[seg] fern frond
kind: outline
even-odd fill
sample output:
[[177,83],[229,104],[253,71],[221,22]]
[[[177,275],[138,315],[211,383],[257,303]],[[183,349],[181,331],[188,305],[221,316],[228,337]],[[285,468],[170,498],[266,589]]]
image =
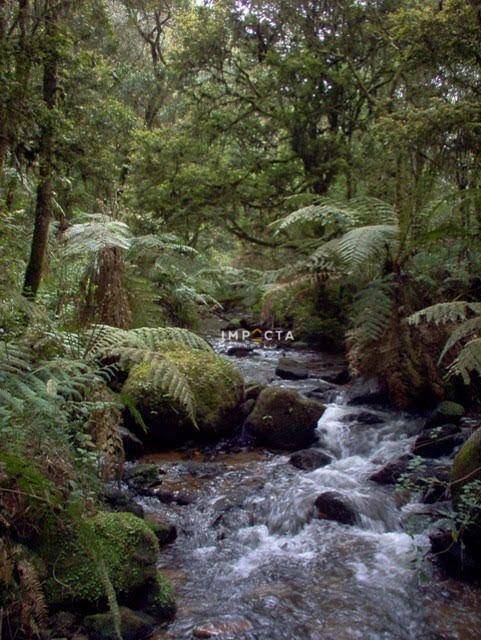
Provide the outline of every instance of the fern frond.
[[324,198],[317,204],[309,205],[297,210],[272,224],[275,230],[275,235],[292,227],[315,223],[323,225],[331,224],[348,225],[353,216],[353,212],[349,207],[328,198]]
[[408,317],[408,323],[415,326],[423,322],[438,325],[451,323],[455,323],[466,320],[470,314],[481,314],[481,303],[474,303],[463,301],[455,301],[453,302],[439,303],[423,309],[415,313]]
[[391,248],[397,240],[399,231],[398,227],[394,225],[371,225],[353,229],[342,236],[338,241],[337,252],[342,259],[351,267],[355,267],[367,262],[379,256],[382,252]]
[[465,345],[450,366],[448,372],[450,376],[460,376],[463,380],[464,384],[469,385],[473,372],[481,376],[481,338],[476,338]]
[[481,315],[467,320],[457,327],[450,335],[443,349],[439,358],[439,362],[440,364],[449,351],[457,344],[461,341],[478,332],[481,331]]
[[68,255],[85,255],[85,253],[98,253],[105,249],[114,248],[125,250],[129,249],[132,241],[129,227],[124,223],[101,214],[86,215],[88,222],[76,224],[72,225],[64,234],[65,246],[64,252]]

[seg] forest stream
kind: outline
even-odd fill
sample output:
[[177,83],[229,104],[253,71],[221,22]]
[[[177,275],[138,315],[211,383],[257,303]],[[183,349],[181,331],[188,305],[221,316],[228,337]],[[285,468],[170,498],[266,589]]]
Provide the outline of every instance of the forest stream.
[[[161,554],[160,567],[174,583],[179,614],[167,630],[159,630],[157,638],[217,637],[269,640],[438,639],[474,640],[479,637],[480,593],[438,574],[426,557],[431,506],[412,502],[398,506],[393,488],[380,487],[368,479],[375,469],[409,449],[417,426],[414,417],[372,407],[349,405],[349,392],[323,381],[323,377],[335,363],[331,356],[309,351],[296,351],[295,358],[309,364],[311,375],[306,381],[287,381],[275,377],[274,369],[282,350],[258,347],[245,357],[233,359],[248,381],[268,381],[322,397],[328,406],[317,427],[319,441],[335,456],[331,464],[313,471],[298,470],[288,463],[289,456],[233,443],[147,456],[142,461],[159,463],[165,487],[187,494],[184,505],[162,505],[155,497],[140,498],[145,510],[167,517],[177,526],[178,539]],[[351,527],[313,517],[313,502],[322,491],[334,489],[342,494],[357,513],[357,524]],[[381,421],[370,426],[355,419],[367,411]],[[218,351],[226,348],[226,343],[216,345]]]

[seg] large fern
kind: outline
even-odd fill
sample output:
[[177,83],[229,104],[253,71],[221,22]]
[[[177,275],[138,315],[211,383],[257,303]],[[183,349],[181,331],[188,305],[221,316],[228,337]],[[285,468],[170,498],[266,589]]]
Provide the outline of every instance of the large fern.
[[473,373],[481,374],[481,338],[477,336],[481,333],[481,303],[462,301],[452,301],[454,302],[441,303],[425,308],[411,315],[408,320],[411,325],[417,326],[423,322],[438,325],[457,325],[452,331],[440,355],[439,364],[443,361],[450,352],[459,346],[459,350],[448,366],[448,376],[460,376],[465,384],[469,384]]

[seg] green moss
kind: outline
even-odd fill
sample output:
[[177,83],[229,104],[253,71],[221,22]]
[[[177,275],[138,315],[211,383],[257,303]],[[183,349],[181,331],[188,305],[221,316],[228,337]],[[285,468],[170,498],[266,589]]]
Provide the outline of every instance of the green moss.
[[[196,420],[200,430],[206,433],[215,433],[224,426],[232,411],[239,405],[243,396],[243,378],[230,361],[212,352],[177,346],[163,353],[163,357],[173,363],[186,376],[194,398]],[[122,391],[134,399],[147,424],[156,422],[156,417],[171,409],[177,416],[177,423],[185,422],[181,408],[173,399],[167,397],[156,378],[155,371],[155,363],[141,363],[132,369]]]
[[477,429],[463,445],[455,457],[452,468],[451,475],[451,492],[455,503],[458,499],[462,489],[466,484],[481,478],[481,429]]
[[168,620],[174,617],[176,612],[176,605],[172,586],[165,576],[161,572],[157,572],[156,579],[156,586],[150,593],[149,599],[144,609],[148,614],[152,616],[158,621]]
[[51,575],[46,588],[49,602],[57,604],[78,600],[94,605],[105,598],[105,579],[102,567],[104,567],[118,596],[135,590],[152,580],[155,575],[155,565],[159,549],[157,539],[147,523],[130,513],[100,512],[96,516],[86,521],[73,539],[52,538],[40,552],[49,559]]

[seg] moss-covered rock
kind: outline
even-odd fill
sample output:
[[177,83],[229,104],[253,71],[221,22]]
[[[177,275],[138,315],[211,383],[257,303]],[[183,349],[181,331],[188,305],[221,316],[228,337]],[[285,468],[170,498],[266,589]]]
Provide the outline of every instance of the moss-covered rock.
[[142,604],[142,610],[149,614],[158,622],[169,620],[175,617],[176,611],[176,605],[172,587],[170,583],[161,572],[157,572],[155,586],[150,589],[145,600]]
[[193,427],[180,404],[167,396],[157,375],[155,363],[143,363],[133,368],[123,388],[123,392],[133,399],[149,430],[148,439],[157,446],[169,446],[174,443],[182,441],[198,434],[208,437],[219,436],[232,430],[240,420],[241,414],[239,408],[243,398],[243,380],[241,375],[230,361],[209,351],[172,346],[170,350],[163,352],[163,358],[174,364],[187,379],[194,401],[195,415],[198,431]]
[[477,429],[463,445],[454,458],[451,474],[451,494],[455,503],[459,497],[464,486],[473,481],[481,479],[481,429]]
[[74,603],[94,608],[106,600],[106,574],[120,601],[125,601],[129,595],[149,586],[156,580],[156,563],[159,550],[159,546],[155,535],[148,524],[131,513],[107,512],[100,512],[85,522],[76,535],[51,537],[40,550],[41,555],[47,559],[50,569],[50,577],[46,585],[46,592],[49,603],[55,606]]
[[465,409],[461,404],[451,401],[442,401],[436,408],[426,422],[425,429],[443,425],[448,423],[453,424],[457,424],[465,414]]
[[315,431],[318,421],[326,408],[321,404],[305,398],[295,391],[278,387],[270,387],[263,390],[259,396],[256,403],[245,424],[246,428],[260,442],[276,449],[295,450],[304,448],[312,444],[315,439]]
[[[153,618],[143,613],[133,611],[125,607],[120,607],[120,624],[122,640],[143,640],[151,635],[154,629],[155,623]],[[118,638],[112,613],[108,612],[86,616],[83,623],[83,626],[87,632],[90,640],[118,640]]]

